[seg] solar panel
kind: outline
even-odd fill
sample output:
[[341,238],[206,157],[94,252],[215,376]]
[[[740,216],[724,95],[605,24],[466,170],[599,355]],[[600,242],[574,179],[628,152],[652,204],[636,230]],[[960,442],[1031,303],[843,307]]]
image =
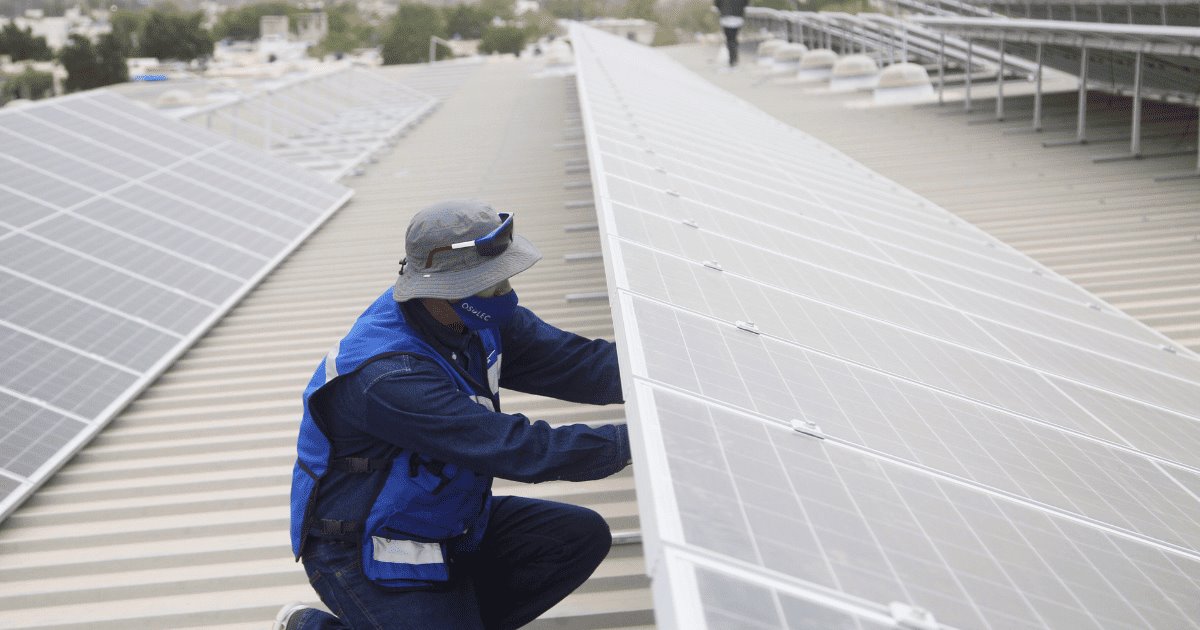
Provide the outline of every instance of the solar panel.
[[669,627],[829,628],[958,627],[1179,628],[1200,624],[1200,405],[1200,360],[1193,354],[1011,248],[812,138],[746,105],[650,50],[576,24],[573,28],[581,106],[611,282],[636,461],[639,500],[658,619]]
[[312,72],[303,75],[236,81],[228,78],[190,81],[180,85],[128,85],[123,90],[131,97],[153,102],[168,116],[233,139],[335,181],[369,160],[436,106],[437,99],[372,71],[354,67],[344,67],[332,71]]
[[16,110],[0,110],[0,517],[7,515],[118,411],[352,194],[348,189],[212,134],[164,117],[122,97],[102,91],[51,100]]

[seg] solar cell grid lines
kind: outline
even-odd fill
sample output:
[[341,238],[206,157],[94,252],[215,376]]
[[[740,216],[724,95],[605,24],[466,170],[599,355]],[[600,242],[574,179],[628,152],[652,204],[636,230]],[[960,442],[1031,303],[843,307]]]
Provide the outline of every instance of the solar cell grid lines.
[[202,92],[212,92],[212,102],[189,104],[165,110],[169,115],[264,151],[334,181],[351,173],[436,106],[438,99],[361,68],[345,67],[328,72],[265,81],[230,91],[212,82],[199,82],[193,87]]
[[611,286],[636,458],[644,537],[659,621],[669,627],[830,628],[1179,628],[1200,625],[1200,419],[1200,358],[961,220],[703,81],[652,51],[582,26],[573,26],[578,85]]
[[0,112],[0,518],[6,515],[311,232],[350,198],[350,190],[216,135],[164,117],[120,96],[100,90]]

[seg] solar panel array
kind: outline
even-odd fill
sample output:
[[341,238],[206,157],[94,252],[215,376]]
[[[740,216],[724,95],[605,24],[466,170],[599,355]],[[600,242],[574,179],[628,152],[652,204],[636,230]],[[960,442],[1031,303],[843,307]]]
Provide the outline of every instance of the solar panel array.
[[0,517],[5,516],[139,391],[350,196],[350,190],[209,132],[169,119],[117,95],[100,90],[0,112]]
[[320,173],[333,180],[341,178],[382,150],[401,133],[435,108],[438,100],[366,69],[352,67],[320,75],[269,81],[247,88],[245,92],[213,106],[181,108],[177,114],[181,119],[266,151],[298,166]]
[[643,534],[660,626],[683,628],[1185,628],[1200,623],[1200,358],[1023,255],[811,137],[756,110],[653,51],[583,26],[572,26],[578,86],[610,281],[634,449]]

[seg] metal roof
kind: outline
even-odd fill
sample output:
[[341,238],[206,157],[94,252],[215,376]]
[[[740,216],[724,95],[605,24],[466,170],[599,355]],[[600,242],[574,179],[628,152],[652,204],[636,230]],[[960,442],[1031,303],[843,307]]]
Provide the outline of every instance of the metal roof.
[[[531,79],[531,62],[386,68],[382,73],[445,100],[442,107],[351,184],[357,197],[304,245],[0,529],[0,626],[79,628],[263,628],[283,601],[313,598],[298,567],[291,564],[286,536],[286,500],[300,390],[321,355],[392,273],[407,216],[422,204],[454,195],[478,195],[547,218],[544,225],[523,219],[522,228],[547,258],[517,280],[523,301],[557,324],[595,337],[612,334],[606,304],[591,299],[604,288],[573,86],[566,79]],[[1106,135],[1127,142],[1126,98],[1092,93],[1091,145],[1043,149],[1036,138],[927,108],[846,109],[859,96],[810,94],[744,72],[714,73],[715,48],[683,45],[666,51],[703,76],[802,130],[1024,251],[1190,347],[1200,350],[1200,216],[1200,180],[1154,183],[1155,174],[1195,168],[1193,156],[1100,164],[1089,159],[1106,151]],[[625,627],[653,623],[639,546],[618,546],[595,578],[535,627]],[[521,489],[585,502],[605,514],[618,532],[636,529],[637,516],[628,475],[588,485],[548,484]],[[1147,109],[1148,147],[1194,143],[1194,110],[1152,103]],[[607,420],[621,415],[619,409],[582,407],[509,395],[505,406],[556,421]],[[1074,94],[1047,98],[1047,135],[1071,135],[1074,127]],[[1029,111],[1028,100],[1013,97],[1007,122],[1015,128]]]
[[684,46],[667,49],[668,54],[702,76],[782,120],[826,142],[884,177],[908,188],[1067,276],[1114,306],[1132,314],[1193,350],[1200,350],[1200,234],[1200,178],[1155,182],[1163,174],[1196,171],[1196,109],[1185,105],[1147,102],[1143,126],[1146,153],[1171,155],[1153,160],[1095,161],[1118,152],[1129,140],[1129,97],[1092,91],[1088,96],[1088,143],[1043,147],[1043,143],[1075,136],[1076,94],[1045,95],[1042,133],[1032,133],[1031,125],[1032,96],[1008,96],[1005,121],[995,121],[984,98],[977,97],[978,110],[965,115],[961,106],[853,107],[864,99],[858,94],[799,93],[795,84],[764,82],[752,71],[716,72],[714,47]]
[[973,37],[995,38],[1000,36],[1017,41],[1051,43],[1078,46],[1085,43],[1090,48],[1127,52],[1145,52],[1174,56],[1200,58],[1200,28],[1195,27],[1046,20],[1011,18],[982,18],[935,16],[914,16],[914,21]]
[[[534,78],[534,61],[386,68],[380,74],[449,95],[438,111],[359,177],[346,180],[357,196],[290,257],[0,528],[0,626],[11,628],[264,628],[281,605],[292,600],[316,600],[299,565],[292,563],[287,537],[287,501],[301,389],[324,352],[395,273],[409,216],[423,205],[446,198],[473,195],[522,212],[521,231],[543,251],[544,260],[514,281],[524,302],[553,324],[591,336],[612,335],[583,147],[580,143],[573,84],[564,77]],[[618,545],[591,581],[536,624],[572,628],[649,625],[653,621],[638,544]],[[530,486],[499,482],[495,490],[580,502],[599,510],[619,536],[638,530],[631,474],[587,484],[550,483]],[[506,392],[505,408],[557,423],[621,421],[622,408],[582,406]]]

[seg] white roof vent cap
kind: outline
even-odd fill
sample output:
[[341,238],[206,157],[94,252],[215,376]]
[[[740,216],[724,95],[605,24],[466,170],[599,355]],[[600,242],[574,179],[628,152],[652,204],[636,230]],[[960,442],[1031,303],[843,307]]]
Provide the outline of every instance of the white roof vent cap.
[[802,58],[800,62],[800,70],[829,69],[833,67],[838,59],[838,55],[830,49],[816,49],[807,52]]
[[862,54],[853,54],[837,60],[832,69],[832,75],[836,78],[840,78],[872,76],[878,73],[879,69],[875,61],[869,56]]
[[778,47],[774,52],[773,57],[776,62],[792,63],[799,62],[808,50],[803,44],[795,43],[788,43]]
[[883,70],[879,78],[878,87],[882,89],[931,85],[927,70],[923,66],[912,63],[898,63],[889,66]]
[[769,39],[759,44],[757,51],[758,56],[763,57],[772,57],[777,50],[782,46],[787,45],[786,40],[780,39]]

